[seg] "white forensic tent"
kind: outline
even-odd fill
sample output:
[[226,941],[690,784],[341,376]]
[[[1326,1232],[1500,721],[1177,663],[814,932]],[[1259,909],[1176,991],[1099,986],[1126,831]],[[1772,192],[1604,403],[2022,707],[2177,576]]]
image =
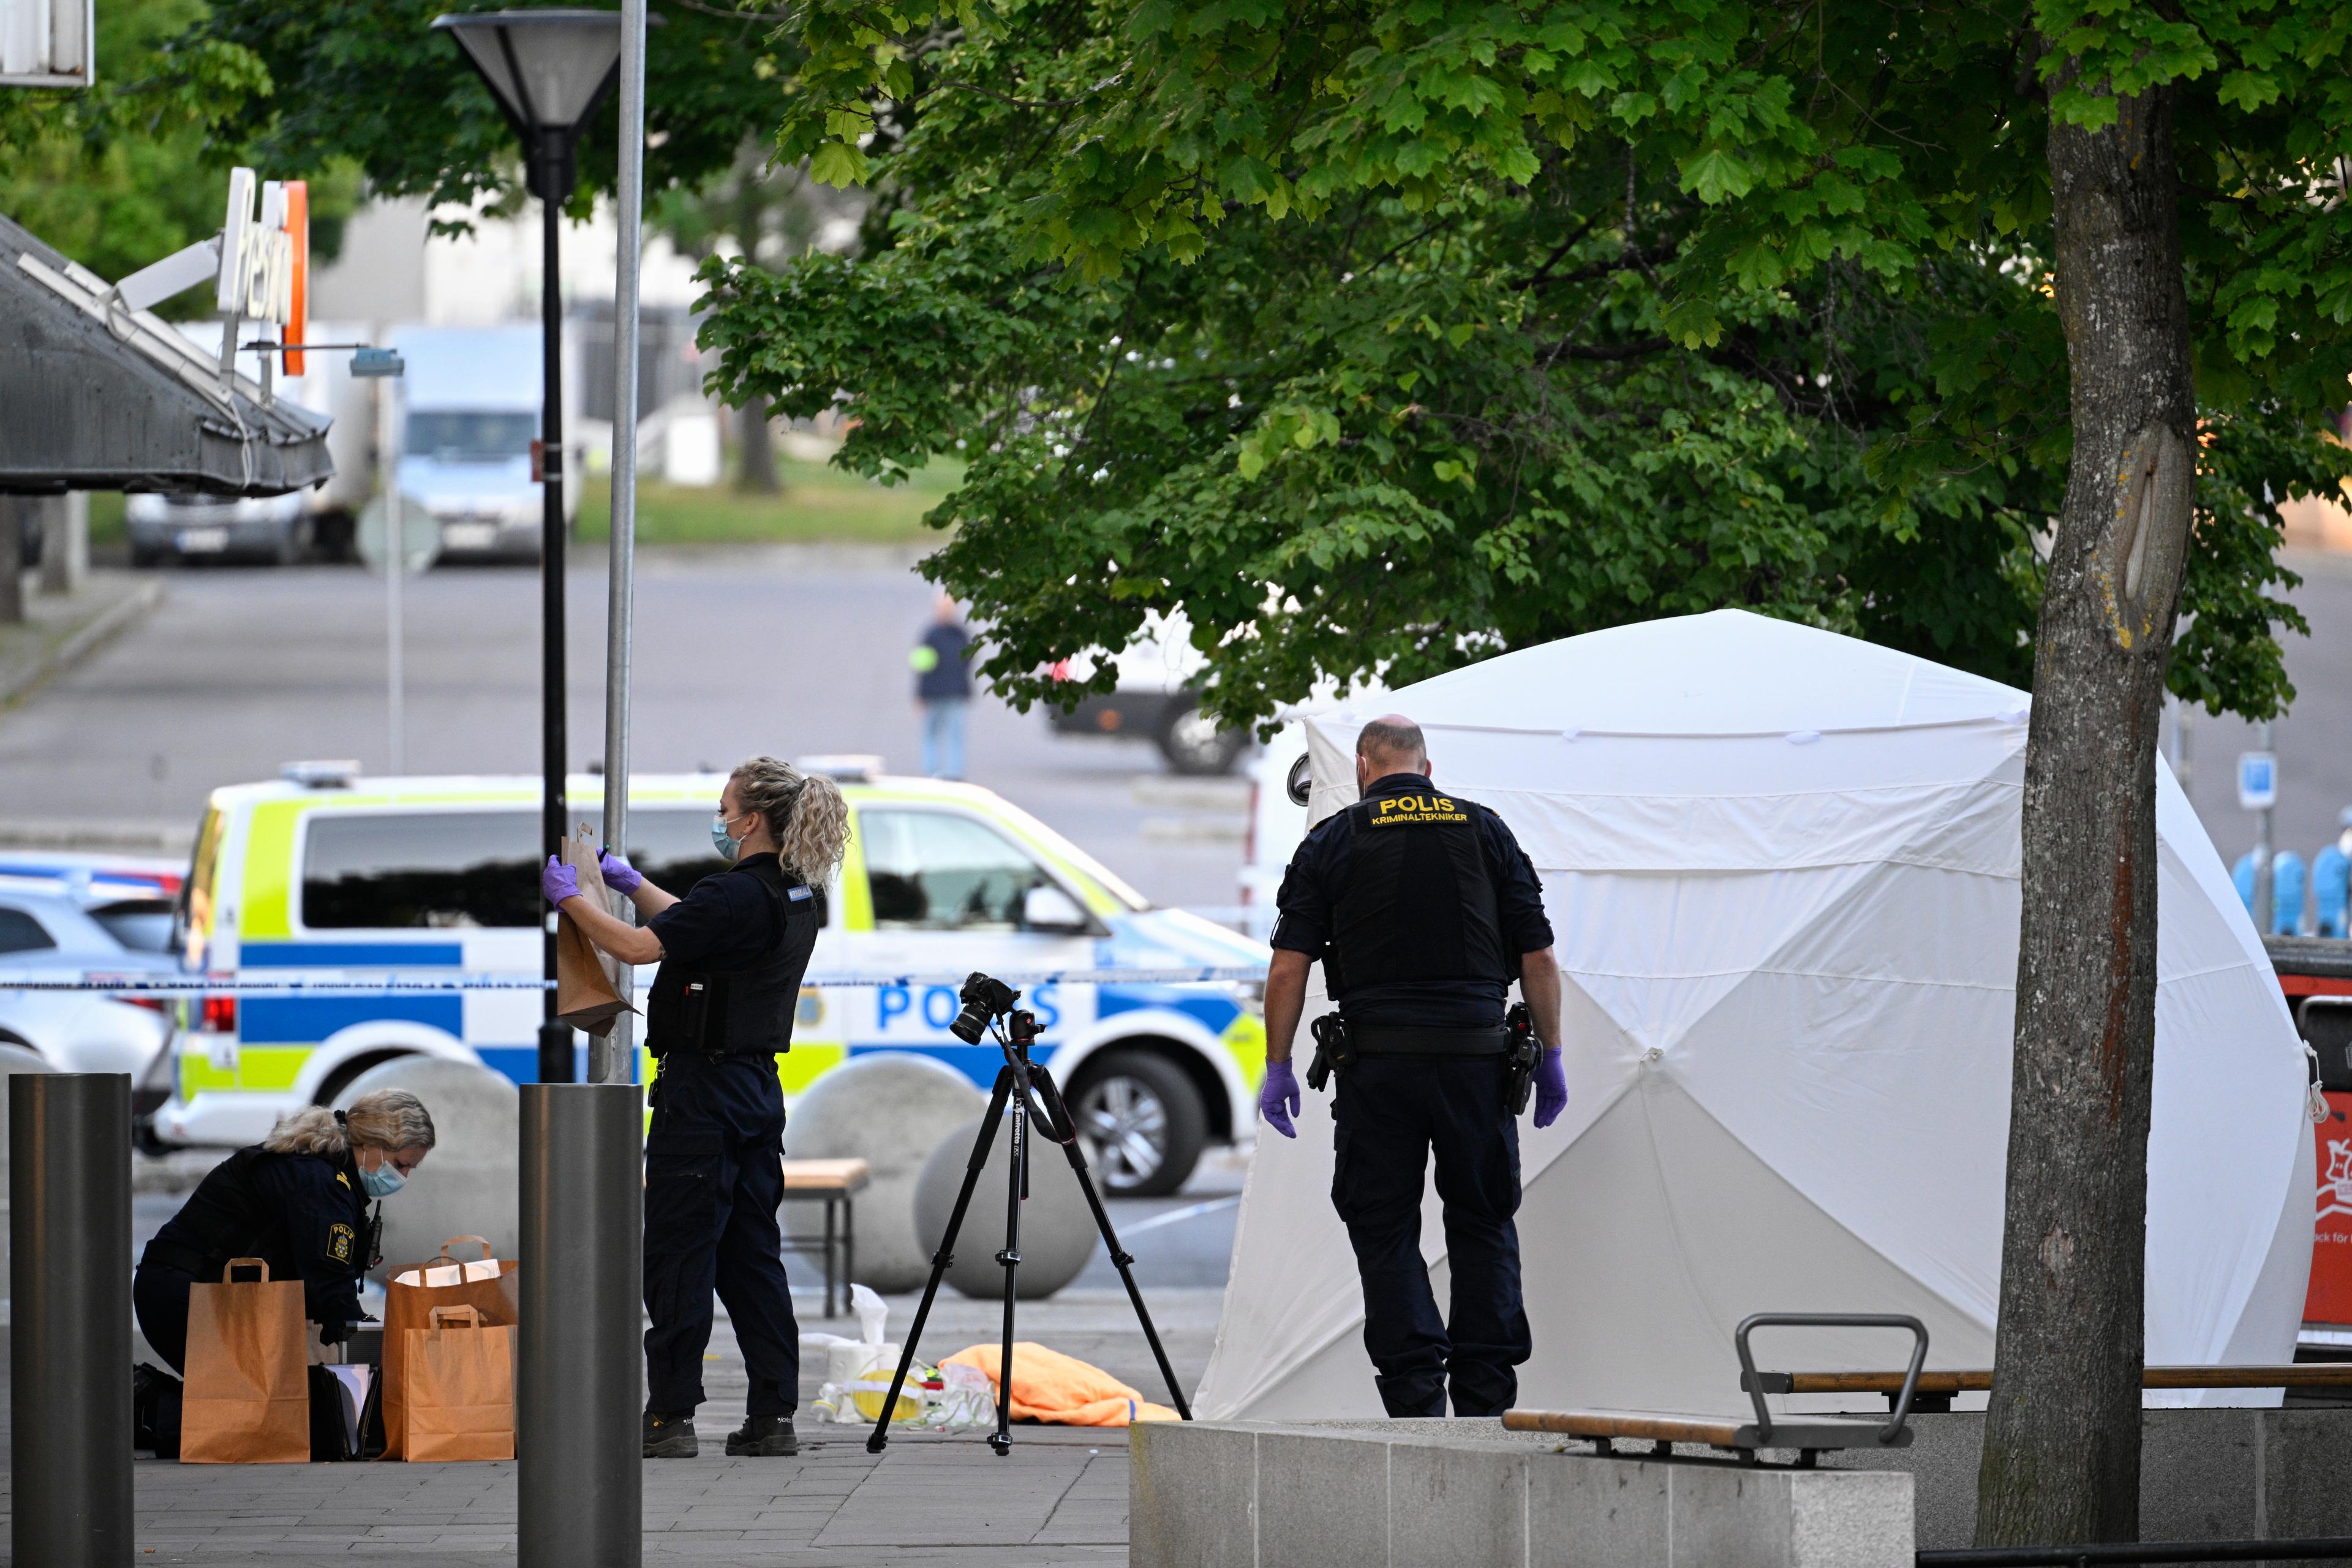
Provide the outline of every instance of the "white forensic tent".
[[[1563,977],[1569,1110],[1546,1131],[1522,1119],[1521,1249],[1535,1355],[1521,1370],[1521,1405],[1735,1412],[1743,1407],[1730,1334],[1742,1316],[1762,1310],[1913,1312],[1930,1326],[1932,1366],[1990,1366],[1997,1305],[2020,897],[2020,818],[2028,697],[2002,685],[1820,629],[1727,611],[1619,627],[1504,656],[1308,721],[1317,821],[1353,799],[1353,738],[1375,710],[1402,711],[1427,732],[1436,784],[1499,811],[1540,874]],[[2159,764],[2159,988],[2147,1235],[2147,1355],[2159,1364],[2292,1361],[2313,1244],[2314,1173],[2305,1056],[2258,939],[2187,798]],[[1307,1091],[1297,1142],[1261,1131],[1245,1190],[1217,1340],[1196,1405],[1203,1417],[1278,1419],[1379,1415],[1351,1253],[1328,1198],[1332,1162],[1328,1097]],[[1777,1330],[1758,1336],[1764,1365],[1895,1367],[1909,1347],[1898,1333]],[[1422,1243],[1441,1307],[1449,1294],[1444,1236],[1433,1190],[1425,1199]]]

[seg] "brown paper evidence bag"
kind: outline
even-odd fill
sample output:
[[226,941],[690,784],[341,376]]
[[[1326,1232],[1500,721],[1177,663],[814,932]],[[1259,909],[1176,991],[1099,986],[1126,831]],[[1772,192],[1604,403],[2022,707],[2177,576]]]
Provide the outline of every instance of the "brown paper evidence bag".
[[[448,1238],[436,1259],[394,1271],[386,1285],[382,1397],[386,1459],[511,1458],[513,1331],[520,1320],[517,1262],[492,1258],[487,1239],[471,1236]],[[434,1416],[421,1428],[410,1416],[419,1384],[412,1360],[421,1335],[435,1330],[436,1310],[471,1308],[478,1329],[437,1331],[446,1334],[476,1333],[497,1342],[507,1370],[507,1454],[419,1453],[411,1438],[429,1435],[435,1440],[450,1436]],[[458,1262],[449,1249],[467,1241],[479,1245],[481,1259]]]
[[[621,999],[618,988],[620,961],[595,948],[568,912],[559,912],[557,933],[557,1018],[600,1038],[610,1033],[619,1014],[635,1010]],[[583,896],[602,908],[606,904],[606,887],[601,874],[599,852],[593,829],[583,823],[573,837],[564,841],[562,858],[573,870]]]
[[405,1457],[415,1462],[507,1460],[514,1458],[514,1327],[483,1327],[478,1310],[472,1306],[442,1306],[430,1309],[430,1326],[405,1332]]
[[[265,1260],[240,1257],[226,1263],[221,1283],[196,1282],[190,1292],[181,1460],[184,1463],[308,1463],[311,1455],[304,1286],[298,1280],[272,1281]],[[259,1280],[236,1280],[233,1275],[245,1267],[258,1270]]]

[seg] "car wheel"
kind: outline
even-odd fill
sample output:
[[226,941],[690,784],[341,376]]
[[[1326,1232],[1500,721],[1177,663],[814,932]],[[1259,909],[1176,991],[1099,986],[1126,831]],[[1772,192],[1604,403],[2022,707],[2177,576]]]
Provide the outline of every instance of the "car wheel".
[[1192,1173],[1206,1141],[1207,1112],[1198,1089],[1182,1069],[1157,1054],[1132,1049],[1109,1051],[1085,1063],[1067,1099],[1071,1116],[1104,1191],[1117,1196],[1156,1196],[1176,1192]]
[[158,546],[133,543],[130,548],[129,556],[131,565],[135,568],[151,568],[160,563],[163,553]]
[[1250,739],[1246,731],[1223,730],[1193,701],[1172,709],[1162,721],[1157,743],[1175,773],[1191,776],[1216,776],[1229,773]]

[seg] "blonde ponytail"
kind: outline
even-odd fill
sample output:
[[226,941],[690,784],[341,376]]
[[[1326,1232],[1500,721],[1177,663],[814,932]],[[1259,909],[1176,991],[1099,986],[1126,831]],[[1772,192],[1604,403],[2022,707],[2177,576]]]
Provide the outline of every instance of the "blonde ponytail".
[[831,880],[843,858],[849,837],[847,805],[835,784],[825,776],[806,774],[777,759],[762,755],[742,763],[730,777],[745,809],[758,812],[779,846],[780,859],[812,886],[822,888]]
[[271,1152],[316,1154],[337,1159],[355,1148],[378,1148],[389,1152],[412,1146],[430,1150],[436,1142],[436,1131],[427,1109],[416,1096],[406,1090],[387,1088],[361,1095],[343,1113],[315,1105],[289,1113],[277,1122],[262,1146]]

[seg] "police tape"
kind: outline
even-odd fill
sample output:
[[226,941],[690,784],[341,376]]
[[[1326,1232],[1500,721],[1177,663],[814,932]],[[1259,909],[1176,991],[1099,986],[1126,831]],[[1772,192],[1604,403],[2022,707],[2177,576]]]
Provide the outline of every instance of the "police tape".
[[[67,976],[37,973],[0,971],[0,992],[81,992],[129,996],[320,994],[372,994],[388,993],[542,992],[554,986],[549,980],[500,973],[461,972],[425,978],[405,973],[342,971],[289,972],[259,981],[229,974],[147,975],[96,973]],[[1264,982],[1266,972],[1263,965],[1185,966],[992,972],[993,977],[1020,988],[1057,984],[1129,984],[1170,985]],[[818,972],[803,976],[803,988],[961,987],[970,973]]]

